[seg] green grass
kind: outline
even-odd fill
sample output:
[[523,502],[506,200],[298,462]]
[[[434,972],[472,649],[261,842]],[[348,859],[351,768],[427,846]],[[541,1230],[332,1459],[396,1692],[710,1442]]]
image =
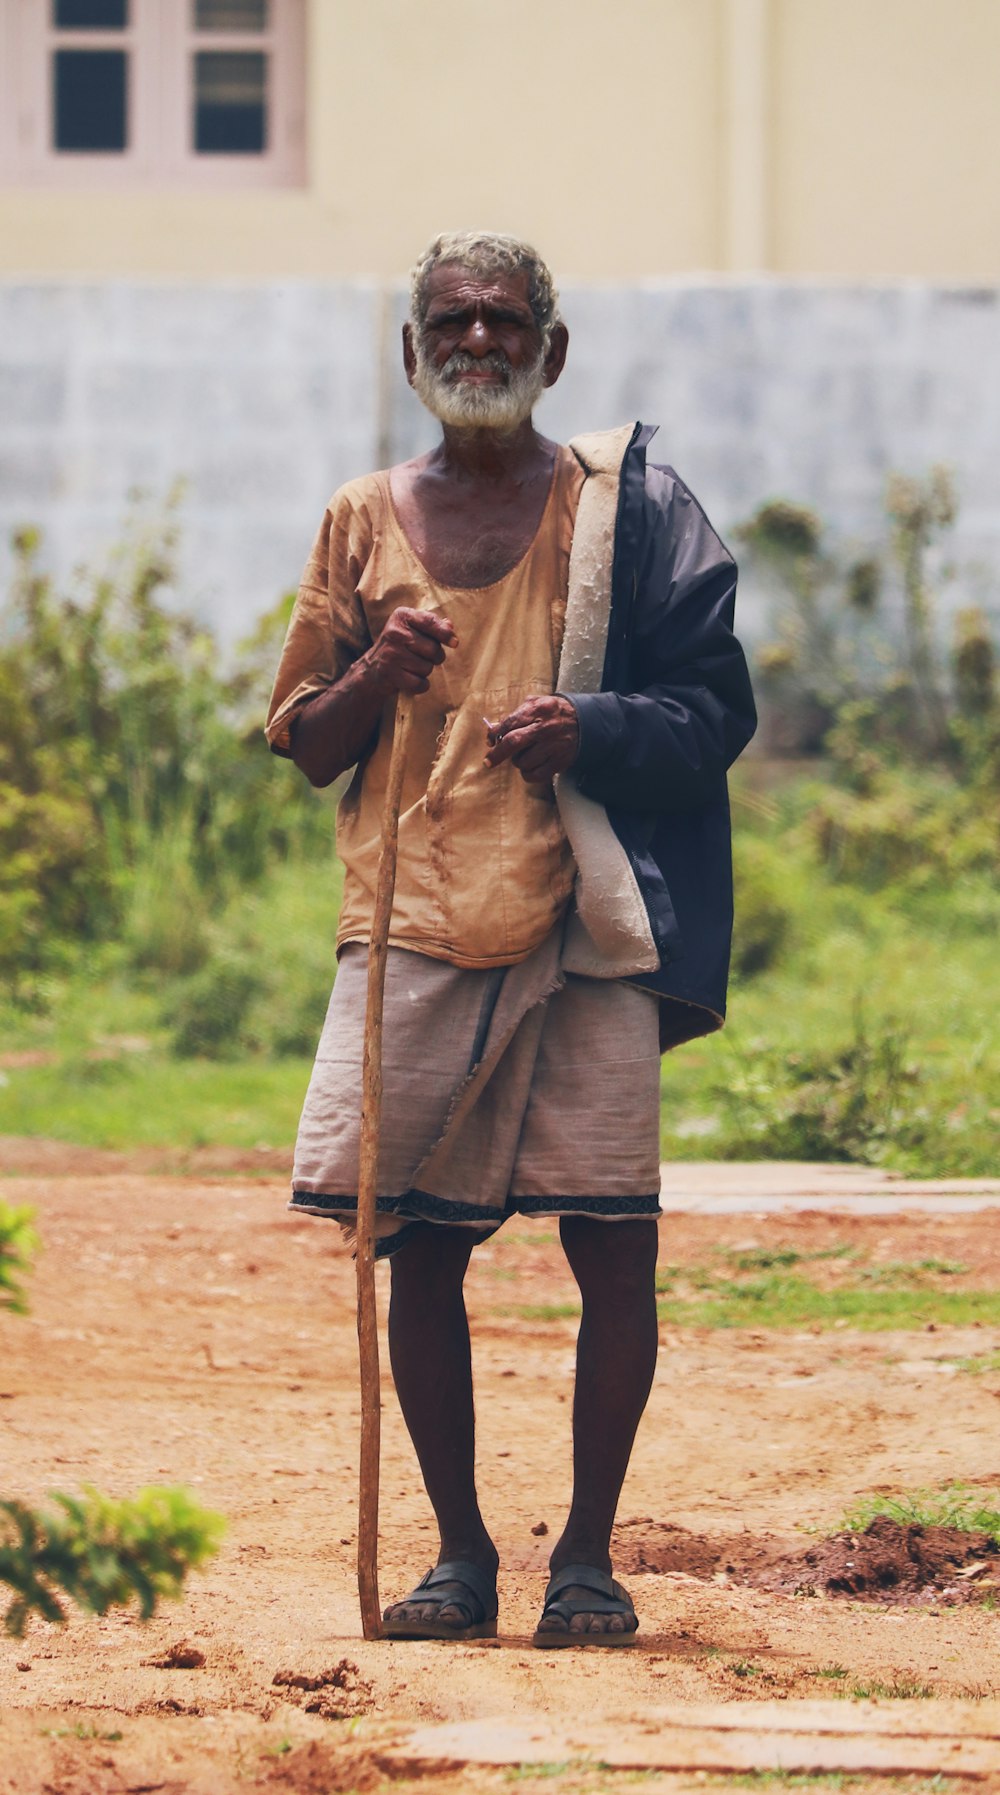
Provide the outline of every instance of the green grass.
[[856,1681],[839,1693],[846,1699],[855,1700],[907,1699],[932,1699],[937,1694],[933,1687],[914,1678],[897,1677],[889,1682],[877,1679]]
[[124,1737],[123,1731],[117,1729],[102,1731],[93,1723],[78,1721],[71,1727],[63,1727],[55,1729],[47,1728],[39,1728],[40,1736],[58,1739],[67,1738],[75,1738],[79,1740],[96,1740],[104,1742],[120,1742]]
[[491,1312],[501,1318],[510,1318],[531,1321],[551,1322],[579,1318],[581,1314],[581,1307],[577,1302],[515,1305],[504,1305],[493,1308]]
[[985,1354],[962,1358],[953,1361],[958,1370],[974,1375],[980,1375],[1000,1372],[1000,1350],[995,1350]]
[[871,1779],[867,1774],[844,1772],[815,1772],[758,1769],[731,1773],[720,1779],[713,1779],[712,1786],[726,1788],[766,1789],[771,1788],[786,1789],[847,1790],[870,1783]]
[[13,1078],[0,1093],[0,1133],[43,1136],[70,1143],[111,1148],[151,1146],[192,1147],[214,1144],[246,1150],[262,1145],[291,1148],[310,1068],[309,1062],[287,1059],[213,1063],[176,1060],[166,1053],[150,1053],[92,1065],[68,1058]]
[[[988,1176],[996,1172],[996,1139],[1000,1113],[1000,1041],[995,1000],[995,935],[1000,916],[1000,896],[985,875],[960,875],[919,892],[893,885],[876,892],[832,881],[800,848],[804,798],[790,787],[770,824],[755,822],[755,839],[769,840],[780,866],[782,899],[788,907],[791,932],[773,964],[752,977],[733,978],[726,1030],[673,1051],[664,1061],[661,1113],[664,1158],[772,1158],[766,1119],[793,1084],[786,1068],[791,1056],[827,1056],[853,1039],[859,1013],[867,1036],[875,1042],[890,1032],[905,1042],[905,1057],[920,1074],[903,1103],[907,1123],[872,1141],[866,1159],[909,1174]],[[832,1133],[821,1156],[834,1160],[852,1156]],[[747,827],[736,783],[736,821]]]
[[278,866],[261,886],[237,892],[216,924],[216,942],[269,972],[271,987],[262,991],[249,1022],[259,1048],[230,1059],[179,1058],[172,1052],[170,1018],[181,982],[132,972],[120,947],[110,945],[81,957],[71,975],[48,983],[42,1014],[0,1008],[3,1053],[43,1056],[43,1063],[0,1067],[0,1133],[34,1135],[99,1147],[220,1145],[244,1150],[263,1145],[291,1149],[311,1066],[311,1052],[270,1052],[268,1040],[293,1033],[305,1008],[309,1040],[318,1039],[335,967],[334,948],[340,870],[330,863]]
[[[887,1125],[840,1120],[812,1125],[808,1157],[856,1156],[912,1174],[989,1175],[995,1171],[995,1143],[1000,1116],[1000,1043],[993,995],[999,898],[979,874],[918,892],[893,887],[874,892],[832,882],[803,848],[803,798],[791,787],[786,798],[752,813],[752,826],[781,870],[780,893],[790,918],[788,934],[772,966],[733,982],[728,1029],[665,1056],[662,1080],[662,1147],[667,1158],[767,1157],[794,1135],[775,1127],[796,1086],[795,1056],[831,1064],[862,1028],[872,1061],[860,1074],[869,1108],[879,1109],[886,1072],[881,1048],[896,1041],[903,1080]],[[194,999],[182,980],[129,968],[129,943],[63,955],[64,971],[39,981],[37,1014],[0,1005],[1,1051],[47,1056],[45,1062],[0,1067],[0,1132],[31,1134],[100,1146],[221,1144],[239,1148],[291,1146],[333,972],[333,944],[340,875],[335,863],[277,864],[258,885],[240,890],[205,923],[212,949],[207,970],[228,960],[263,982],[242,1020],[233,1060],[175,1058],[171,1032]],[[788,1261],[740,1268],[787,1272],[796,1262]],[[737,816],[744,831],[751,813],[737,803]]]
[[861,1533],[877,1516],[886,1516],[902,1524],[949,1527],[968,1532],[981,1532],[1000,1539],[1000,1491],[987,1497],[958,1481],[939,1491],[920,1489],[895,1496],[877,1495],[866,1499],[844,1514],[839,1530]]
[[942,1326],[1000,1322],[1000,1292],[984,1290],[943,1290],[929,1286],[917,1276],[899,1285],[881,1279],[823,1288],[800,1275],[778,1272],[743,1278],[727,1278],[697,1271],[685,1275],[685,1285],[700,1285],[695,1295],[668,1295],[657,1304],[660,1318],[674,1328],[686,1327],[781,1329],[816,1325],[830,1329],[840,1322],[862,1331],[924,1328],[930,1321]]

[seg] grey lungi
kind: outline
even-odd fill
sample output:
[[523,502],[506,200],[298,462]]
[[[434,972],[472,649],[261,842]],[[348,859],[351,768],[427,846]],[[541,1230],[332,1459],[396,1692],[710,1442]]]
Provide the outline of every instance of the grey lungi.
[[[559,969],[560,929],[526,959],[513,967],[472,972],[403,948],[388,951],[383,1036],[383,1103],[377,1203],[380,1254],[402,1244],[402,1228],[419,1221],[448,1222],[491,1233],[511,1214],[653,1217],[659,1210],[659,1076],[658,1005],[655,995],[627,984],[566,974]],[[342,954],[299,1127],[294,1164],[292,1208],[352,1224],[356,1212],[367,947],[348,943]]]

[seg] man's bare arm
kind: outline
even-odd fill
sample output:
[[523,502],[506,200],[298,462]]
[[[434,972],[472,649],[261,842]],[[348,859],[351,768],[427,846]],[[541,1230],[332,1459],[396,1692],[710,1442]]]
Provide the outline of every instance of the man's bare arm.
[[377,640],[333,685],[310,702],[301,714],[292,732],[292,759],[314,787],[326,787],[358,761],[377,727],[387,699],[397,693],[426,693],[433,668],[443,662],[447,649],[456,645],[458,638],[450,621],[433,613],[402,607],[392,613]]

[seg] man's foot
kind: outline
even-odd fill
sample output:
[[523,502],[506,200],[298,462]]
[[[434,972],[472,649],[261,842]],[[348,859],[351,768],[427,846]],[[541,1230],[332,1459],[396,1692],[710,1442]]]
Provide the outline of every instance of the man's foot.
[[497,1608],[496,1575],[467,1560],[451,1560],[441,1563],[428,1572],[407,1598],[388,1607],[383,1614],[384,1637],[402,1639],[472,1639],[497,1637]]
[[606,1572],[583,1564],[569,1564],[553,1574],[546,1590],[543,1609],[532,1643],[537,1647],[555,1648],[586,1644],[607,1647],[632,1646],[635,1642],[638,1622],[629,1593]]

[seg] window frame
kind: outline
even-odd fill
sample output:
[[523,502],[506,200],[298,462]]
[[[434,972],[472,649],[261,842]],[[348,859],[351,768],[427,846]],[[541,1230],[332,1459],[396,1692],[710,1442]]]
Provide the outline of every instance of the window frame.
[[[72,188],[175,187],[200,190],[299,187],[305,184],[305,0],[270,0],[268,27],[263,32],[197,31],[193,0],[130,0],[127,28],[63,29],[53,26],[51,0],[0,0],[0,79],[9,83],[7,94],[0,92],[0,175],[7,184]],[[52,58],[55,48],[124,48],[128,55],[126,84],[127,146],[123,151],[96,152],[60,151],[52,147]],[[262,49],[268,57],[267,148],[261,153],[199,153],[193,149],[194,59],[197,50],[241,50]]]

